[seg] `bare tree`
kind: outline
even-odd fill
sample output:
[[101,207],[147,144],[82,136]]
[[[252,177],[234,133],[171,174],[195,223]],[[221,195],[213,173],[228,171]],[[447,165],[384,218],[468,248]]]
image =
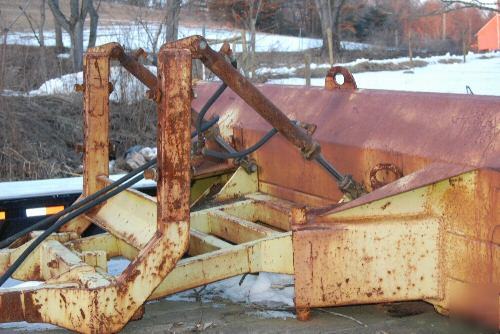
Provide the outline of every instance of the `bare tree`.
[[[332,43],[333,51],[337,55],[341,50],[341,16],[342,10],[346,4],[347,0],[315,0],[316,7],[320,19],[323,42],[323,49],[326,50],[330,42]],[[329,42],[329,37],[330,33],[332,40]]]
[[182,0],[168,0],[166,6],[166,14],[164,19],[165,29],[165,35],[164,42],[173,41],[178,38],[178,29],[180,12],[181,8]]
[[[148,18],[137,17],[137,21],[142,26],[145,31],[151,46],[152,53],[156,54],[159,45],[169,41],[177,40],[178,36],[178,31],[179,19],[182,2],[182,0],[168,0],[165,6],[165,10],[164,15],[157,29],[155,29],[155,24],[148,22]],[[159,38],[163,35],[163,40]]]
[[94,46],[95,44],[97,26],[98,16],[93,4],[92,0],[70,0],[70,15],[68,19],[61,11],[58,0],[48,0],[49,6],[58,24],[70,35],[71,43],[71,50],[74,68],[76,71],[81,70],[83,61],[84,44],[83,37],[84,23],[88,14],[90,13],[91,21],[90,25],[89,46]]
[[[53,16],[54,18],[55,37],[56,47],[56,51],[59,52],[63,52],[64,48],[64,46],[62,36],[62,29],[61,25],[55,16]],[[59,0],[54,0],[52,1],[56,4],[54,5],[59,8]]]
[[92,0],[88,0],[90,1],[87,1],[88,12],[90,17],[90,29],[89,34],[88,47],[94,47],[96,44],[98,22],[99,17],[98,12],[94,6],[93,5]]
[[496,12],[500,12],[500,1],[490,1],[468,0],[440,0],[445,6],[445,10],[448,11],[460,9],[471,8],[476,8],[482,10],[492,11]]
[[[235,22],[243,25],[244,29],[242,36],[243,62],[242,66],[246,75],[251,72],[251,77],[255,77],[255,63],[256,41],[256,27],[259,16],[263,7],[263,0],[245,1],[235,1],[231,9],[232,14]],[[247,44],[246,35],[247,30],[250,34],[250,42]]]
[[39,33],[39,37],[41,46],[45,46],[44,32],[46,17],[45,7],[46,1],[44,0],[42,0],[40,4],[40,18]]

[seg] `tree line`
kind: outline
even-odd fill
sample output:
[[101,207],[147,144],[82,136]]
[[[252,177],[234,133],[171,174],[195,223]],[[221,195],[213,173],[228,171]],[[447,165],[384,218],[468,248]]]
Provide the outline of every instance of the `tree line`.
[[[347,40],[394,48],[423,48],[433,52],[462,50],[463,44],[472,45],[475,33],[482,27],[496,9],[490,2],[478,1],[426,0],[428,1],[412,0],[266,0],[259,1],[235,0],[208,0],[211,16],[214,21],[232,20],[237,27],[247,29],[247,22],[252,17],[258,18],[255,23],[257,30],[298,36],[319,37],[323,38],[323,49],[327,50],[328,43],[331,41],[334,53],[339,54],[342,50],[341,40]],[[260,13],[256,13],[254,9],[250,8],[250,3],[259,3]]]
[[[320,37],[324,41],[322,50],[339,56],[343,50],[341,41],[345,40],[361,42],[388,48],[407,49],[410,57],[414,49],[425,49],[432,52],[455,51],[460,50],[465,53],[474,44],[475,34],[498,8],[491,5],[491,1],[431,0],[424,1],[418,0],[69,0],[69,13],[64,13],[61,9],[59,0],[43,0],[40,9],[42,24],[37,37],[39,44],[43,47],[43,22],[45,22],[45,3],[47,3],[54,19],[56,46],[61,49],[64,47],[62,37],[63,30],[69,34],[72,59],[75,70],[81,69],[84,49],[95,46],[99,19],[99,5],[104,1],[127,4],[136,6],[152,8],[163,13],[160,28],[153,33],[147,30],[147,22],[141,21],[147,31],[152,44],[159,45],[177,38],[179,19],[182,7],[196,6],[204,8],[208,20],[241,29],[249,33],[250,39],[246,40],[247,33],[242,35],[242,42],[250,58],[254,57],[256,46],[255,33],[260,31],[309,37]],[[89,37],[88,44],[84,45],[83,32],[88,19]]]

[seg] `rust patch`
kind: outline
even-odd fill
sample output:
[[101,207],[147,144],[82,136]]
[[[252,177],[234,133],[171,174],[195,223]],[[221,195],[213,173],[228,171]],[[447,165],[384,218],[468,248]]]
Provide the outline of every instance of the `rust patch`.
[[43,318],[41,312],[40,313],[41,305],[36,298],[36,292],[28,291],[23,294],[24,296],[24,313],[25,319],[27,322],[31,322],[38,323],[43,322]]
[[7,322],[20,321],[24,320],[22,297],[22,294],[18,292],[12,292],[4,294],[0,297],[0,308],[3,312],[0,312],[0,318],[1,322]]

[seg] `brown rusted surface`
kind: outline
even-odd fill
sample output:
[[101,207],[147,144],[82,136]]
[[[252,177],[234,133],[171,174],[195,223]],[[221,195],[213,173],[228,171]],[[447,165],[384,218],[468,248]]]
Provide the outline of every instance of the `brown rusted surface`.
[[308,223],[294,226],[294,258],[297,307],[307,307],[396,301],[401,300],[424,299],[434,304],[443,313],[470,317],[496,327],[500,327],[498,292],[500,291],[500,245],[496,231],[500,230],[498,203],[500,176],[496,170],[490,169],[475,170],[468,167],[440,163],[436,163],[423,170],[402,178],[361,198],[326,212],[308,215]]
[[[322,145],[322,154],[342,172],[352,174],[356,180],[363,181],[366,188],[371,190],[369,174],[371,169],[380,163],[391,163],[398,167],[404,175],[408,175],[434,162],[442,162],[480,167],[500,168],[500,161],[498,131],[496,124],[500,123],[498,113],[499,97],[428,93],[394,92],[375,90],[358,90],[354,91],[338,90],[331,91],[318,87],[306,87],[271,85],[258,85],[260,91],[291,118],[319,125],[313,137]],[[262,184],[276,186],[337,202],[342,196],[333,179],[315,163],[303,160],[293,147],[278,135],[273,138],[253,155],[259,166],[259,180]],[[265,121],[252,115],[251,109],[234,92],[226,91],[213,106],[214,113],[220,114],[222,127],[239,127],[241,149],[249,147],[271,128]],[[198,84],[197,91],[199,98],[216,90],[216,84]],[[198,98],[193,104],[197,108],[204,99]],[[305,175],[311,182],[303,182]]]
[[311,137],[311,136],[292,123],[288,117],[270,100],[263,95],[255,86],[227,61],[221,53],[215,51],[209,47],[207,42],[202,36],[193,36],[181,40],[164,45],[162,49],[185,47],[193,51],[193,55],[199,56],[203,63],[263,118],[276,129],[288,140],[299,149],[306,158],[311,159],[320,151],[320,147]]
[[[263,271],[295,273],[297,319],[306,320],[312,307],[422,299],[431,302],[441,313],[469,315],[500,328],[499,300],[500,284],[500,195],[499,98],[470,96],[358,90],[348,76],[344,88],[327,78],[326,89],[265,85],[256,88],[234,71],[223,57],[229,50],[212,51],[201,37],[196,36],[163,46],[159,56],[158,80],[153,80],[147,72],[137,75],[151,87],[158,105],[158,208],[154,198],[148,198],[148,206],[136,198],[133,191],[120,194],[88,219],[108,227],[114,239],[108,240],[111,254],[120,254],[118,243],[128,243],[127,258],[137,257],[116,280],[91,269],[71,281],[71,262],[55,253],[44,254],[42,275],[53,278],[64,271],[71,286],[46,286],[29,291],[0,293],[0,307],[10,307],[12,311],[0,317],[1,321],[42,321],[84,332],[114,332],[139,313],[147,298],[159,298],[167,294],[246,272]],[[303,129],[281,127],[282,136],[276,136],[252,156],[260,168],[251,188],[232,183],[224,190],[258,189],[268,194],[245,194],[247,200],[191,214],[198,245],[191,250],[202,255],[181,262],[170,277],[165,277],[188,248],[190,164],[190,119],[198,117],[191,107],[191,58],[200,58],[237,93],[226,91],[209,112],[221,116],[221,133],[239,149],[250,147],[275,124],[283,125],[292,119],[319,126],[312,140]],[[341,195],[334,180],[316,164],[304,160],[295,146],[312,155],[317,142],[323,146],[322,152],[341,171],[363,181],[370,193],[348,203],[337,204]],[[200,107],[215,90],[216,84],[200,84],[193,107]],[[124,59],[121,48],[114,44],[98,49],[108,57]],[[206,174],[219,169],[210,162],[195,162]],[[383,188],[378,176],[385,170],[394,175]],[[250,241],[254,244],[232,246],[216,236],[235,243]],[[138,74],[144,69],[132,62],[128,67]],[[29,270],[40,273],[38,263],[31,263]],[[291,228],[294,235],[274,234]],[[256,118],[251,109],[257,109],[264,119]],[[343,68],[330,71],[331,80]],[[270,259],[263,250],[280,255]],[[128,206],[116,213],[119,204]],[[103,177],[95,177],[95,181],[105,182]],[[109,62],[102,65],[109,71]],[[200,254],[217,249],[216,253]]]
[[134,57],[123,52],[119,54],[117,58],[120,62],[123,67],[125,68],[139,80],[151,90],[156,90],[157,84],[157,78],[143,65],[137,61]]
[[[263,85],[258,88],[291,118],[319,125],[314,137],[322,146],[322,153],[342,171],[362,180],[371,193],[343,205],[332,205],[342,197],[333,180],[315,164],[304,160],[285,139],[277,135],[253,155],[259,166],[259,189],[279,197],[325,208],[318,210],[309,210],[305,224],[303,218],[297,219],[293,234],[296,283],[296,301],[298,309],[320,306],[422,299],[432,302],[442,313],[474,315],[483,314],[483,321],[498,327],[499,321],[500,250],[499,204],[500,136],[498,129],[500,98],[444,94],[379,91],[373,90],[347,90]],[[252,146],[270,127],[265,121],[251,116],[250,108],[232,92],[225,92],[212,108],[221,116],[221,133],[233,134],[239,150]],[[211,84],[199,84],[197,94],[202,96],[215,89]],[[381,182],[370,182],[386,171],[389,184],[377,189]],[[481,296],[476,304],[470,302],[474,295]]]
[[[186,49],[172,50],[167,49],[159,54],[160,59],[159,78],[162,89],[162,99],[158,106],[158,144],[158,171],[157,190],[159,229],[163,228],[164,223],[189,220],[189,201],[191,168],[189,159],[191,147],[191,139],[190,130],[191,118],[190,114],[191,106],[191,53]],[[175,129],[175,136],[170,129]]]
[[297,320],[302,321],[306,321],[310,320],[311,314],[311,309],[309,308],[296,308],[296,314]]
[[[357,89],[357,85],[353,76],[349,71],[349,70],[343,67],[339,66],[333,66],[328,72],[325,79],[325,89],[330,90],[340,89],[343,90],[353,90]],[[340,81],[339,75],[342,77],[342,82],[338,82]]]

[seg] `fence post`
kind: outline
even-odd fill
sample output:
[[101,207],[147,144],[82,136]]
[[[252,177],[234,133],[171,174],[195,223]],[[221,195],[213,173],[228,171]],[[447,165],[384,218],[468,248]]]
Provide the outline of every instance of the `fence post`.
[[304,72],[306,85],[307,87],[311,86],[311,57],[309,52],[306,52],[305,55],[305,65]]

